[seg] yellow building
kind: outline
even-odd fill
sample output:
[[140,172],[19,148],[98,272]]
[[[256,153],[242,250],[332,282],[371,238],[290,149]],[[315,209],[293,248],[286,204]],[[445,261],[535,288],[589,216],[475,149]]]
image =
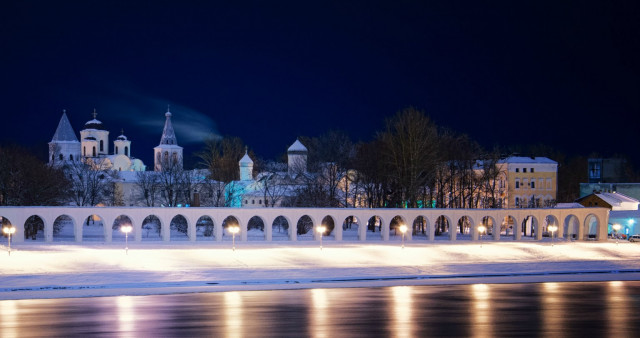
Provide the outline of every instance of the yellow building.
[[500,161],[501,169],[506,176],[507,186],[507,194],[504,199],[505,205],[502,207],[509,208],[519,208],[542,207],[548,206],[556,200],[557,196],[557,170],[558,166],[557,162],[545,157],[523,157],[513,156]]

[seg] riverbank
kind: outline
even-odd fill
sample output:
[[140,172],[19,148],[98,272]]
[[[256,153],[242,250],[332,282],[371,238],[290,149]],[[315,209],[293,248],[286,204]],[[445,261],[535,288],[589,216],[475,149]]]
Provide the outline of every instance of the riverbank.
[[123,243],[67,244],[26,243],[13,246],[11,256],[0,254],[0,299],[17,299],[140,295],[241,290],[256,290],[410,285],[565,281],[640,280],[640,245],[635,243],[560,242],[553,245],[548,242],[472,242],[437,243],[412,242],[403,249],[395,242],[373,244],[325,242],[321,251],[317,242],[303,242],[270,244],[251,242],[238,243],[234,252],[230,243],[130,243],[127,255]]

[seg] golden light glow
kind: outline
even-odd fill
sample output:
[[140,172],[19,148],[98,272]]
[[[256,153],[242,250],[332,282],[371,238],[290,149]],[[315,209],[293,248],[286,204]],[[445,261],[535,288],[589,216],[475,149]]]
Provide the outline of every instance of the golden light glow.
[[403,225],[400,225],[399,230],[404,234],[407,230],[407,226],[405,224],[401,224]]

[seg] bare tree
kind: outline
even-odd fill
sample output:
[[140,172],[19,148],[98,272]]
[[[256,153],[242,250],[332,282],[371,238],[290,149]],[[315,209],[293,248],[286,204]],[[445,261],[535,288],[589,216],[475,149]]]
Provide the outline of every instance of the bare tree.
[[137,200],[142,202],[145,206],[150,207],[156,206],[160,188],[158,174],[154,171],[141,171],[136,173],[136,183],[135,183],[137,190]]
[[112,199],[113,189],[113,174],[103,167],[101,162],[91,159],[87,159],[82,161],[68,162],[64,164],[64,171],[68,174],[71,179],[70,197],[74,205],[81,206],[94,206],[100,203],[108,203]]
[[421,189],[427,184],[437,165],[437,129],[434,123],[421,111],[411,107],[398,112],[395,116],[386,121],[386,131],[377,135],[383,146],[381,153],[384,163],[388,167],[387,178],[391,184],[391,204],[397,206],[417,207]]

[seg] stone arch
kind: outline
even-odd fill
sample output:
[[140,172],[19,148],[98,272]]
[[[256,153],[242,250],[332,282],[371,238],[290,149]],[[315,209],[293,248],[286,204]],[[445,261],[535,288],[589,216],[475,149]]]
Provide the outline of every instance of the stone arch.
[[[133,222],[132,218],[125,214],[121,214],[115,218],[111,228],[112,234],[112,242],[119,241],[124,242],[127,235],[130,239],[133,239],[135,235],[134,235],[136,230]],[[121,231],[121,227],[128,225],[132,227],[132,231],[128,235]]]
[[145,241],[162,241],[162,220],[156,215],[151,214],[145,217],[142,223],[141,228],[141,239]]
[[427,217],[423,216],[424,215],[419,215],[413,220],[411,228],[412,236],[413,239],[428,239],[429,229],[429,225]]
[[434,225],[435,227],[435,235],[438,236],[447,235],[447,237],[451,237],[450,232],[453,223],[449,217],[445,215],[441,215],[436,218],[436,220]]
[[564,221],[563,228],[564,237],[569,240],[573,239],[576,240],[578,239],[579,229],[580,226],[579,221],[576,215],[571,214],[567,216],[566,216]]
[[500,226],[500,234],[504,233],[505,236],[513,236],[514,239],[520,239],[520,234],[517,230],[518,228],[517,224],[518,224],[517,218],[512,215],[507,215],[502,218],[502,220]]
[[498,226],[498,224],[495,219],[494,217],[488,215],[483,217],[482,217],[479,224],[477,225],[483,225],[486,229],[484,233],[480,234],[482,235],[493,236],[494,239],[499,239],[500,233],[501,235],[501,230]]
[[[408,224],[407,220],[402,216],[400,215],[395,215],[390,221],[389,225],[390,233],[390,238],[392,235],[396,239],[400,239],[402,238],[402,234],[399,228],[402,224],[403,225],[407,226],[407,232],[411,231],[411,224]],[[404,236],[408,235],[406,232]]]
[[536,217],[532,215],[528,215],[526,216],[525,216],[521,224],[521,228],[520,230],[524,237],[525,236],[534,237],[539,238],[538,233],[540,225]]
[[[562,237],[562,230],[563,230],[561,225],[560,222],[556,216],[549,214],[547,216],[546,214],[543,224],[543,236],[551,238],[551,236],[556,237]],[[552,233],[549,229],[549,226],[553,226],[552,225],[556,226],[557,230]]]
[[215,225],[213,219],[207,215],[203,215],[197,219],[196,224],[196,240],[212,240],[215,236]]
[[171,219],[169,228],[170,230],[170,240],[181,241],[189,240],[189,225],[188,220],[185,216],[181,214],[177,214]]
[[382,236],[383,220],[381,216],[377,215],[373,215],[368,219],[367,224],[367,232],[371,231],[375,233],[376,232],[380,233],[380,236]]
[[74,218],[66,214],[63,214],[56,217],[53,223],[53,241],[75,241],[77,230],[76,231],[77,224],[74,219]]
[[336,222],[333,216],[329,215],[327,215],[321,220],[320,224],[324,225],[326,229],[323,236],[326,240],[327,238],[331,239],[335,239],[335,232],[336,234],[335,228]]
[[83,241],[106,241],[105,232],[103,218],[96,214],[91,214],[83,220],[82,227],[83,228],[82,233]]
[[466,215],[460,217],[456,223],[457,224],[456,229],[456,233],[459,234],[466,236],[472,235],[472,234],[476,229],[475,230],[475,225],[473,220],[470,216]]
[[303,215],[298,219],[297,224],[297,240],[313,240],[315,235],[314,232],[314,228],[316,223],[314,219],[309,215]]
[[[229,227],[232,226],[237,226],[241,229],[243,228],[242,227],[239,220],[236,216],[230,215],[224,218],[222,225],[223,233],[223,240],[226,236],[231,242],[232,238],[235,235],[229,231]],[[239,231],[238,233],[235,234],[236,240],[239,240],[241,235]]]
[[251,217],[247,223],[247,236],[248,240],[265,240],[265,220],[261,217],[256,215],[256,216]]
[[280,215],[275,218],[272,224],[272,240],[289,240],[289,229],[291,222],[284,216]]
[[583,240],[600,240],[599,232],[601,224],[598,218],[595,214],[589,214],[584,218],[583,228],[584,228],[583,232],[584,236]]
[[45,235],[44,230],[45,226],[44,219],[39,215],[31,215],[26,219],[24,226],[24,232],[25,240],[40,241],[45,241]]
[[359,233],[361,223],[359,219],[354,215],[350,215],[345,218],[342,224],[343,234],[342,232],[343,240],[360,240],[360,231]]

